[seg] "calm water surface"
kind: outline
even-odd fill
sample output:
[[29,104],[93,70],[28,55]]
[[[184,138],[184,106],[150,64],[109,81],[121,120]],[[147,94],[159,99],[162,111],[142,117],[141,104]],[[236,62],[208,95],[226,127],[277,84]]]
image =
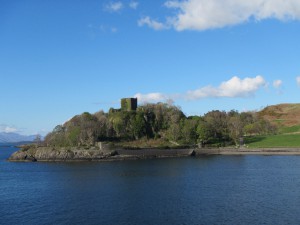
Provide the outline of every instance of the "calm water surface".
[[300,224],[300,156],[219,156],[209,157],[147,160],[116,162],[78,163],[12,163],[4,160],[17,148],[7,148],[0,147],[0,224],[140,224],[265,224]]

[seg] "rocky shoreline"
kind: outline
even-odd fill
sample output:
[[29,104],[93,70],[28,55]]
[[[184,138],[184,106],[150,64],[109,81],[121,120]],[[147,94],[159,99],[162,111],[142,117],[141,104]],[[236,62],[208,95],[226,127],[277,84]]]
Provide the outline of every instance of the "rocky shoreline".
[[42,147],[30,147],[32,148],[25,147],[14,153],[10,156],[8,160],[13,162],[22,161],[40,162],[61,161],[107,161],[130,160],[138,159],[161,158],[198,156],[211,155],[300,155],[300,148],[262,148],[258,149],[240,148],[221,148],[199,149],[150,149],[128,150],[121,149],[109,150],[100,150],[96,148],[87,149],[75,148],[64,148]]

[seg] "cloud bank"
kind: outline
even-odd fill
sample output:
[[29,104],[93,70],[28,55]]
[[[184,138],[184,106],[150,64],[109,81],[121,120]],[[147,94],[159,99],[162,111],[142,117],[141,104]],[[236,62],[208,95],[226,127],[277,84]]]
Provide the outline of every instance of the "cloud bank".
[[19,130],[15,128],[15,127],[4,124],[0,124],[0,132],[9,133],[17,132]]
[[207,86],[194,90],[188,91],[184,94],[175,94],[171,95],[160,93],[154,93],[144,94],[138,93],[134,96],[142,103],[153,102],[167,101],[169,99],[197,100],[205,98],[225,98],[223,97],[232,98],[244,98],[254,96],[256,92],[267,84],[265,80],[262,76],[258,76],[251,78],[246,78],[242,79],[236,76],[235,76],[227,81],[222,82],[218,87],[211,86]]
[[300,0],[208,0],[185,0],[181,1],[175,0],[171,0],[164,3],[165,7],[175,10],[175,16],[170,17],[163,23],[148,18],[152,23],[145,23],[142,25],[148,25],[150,28],[153,23],[161,23],[165,27],[173,27],[176,31],[191,30],[199,30],[199,31],[218,28],[235,25],[247,22],[251,20],[260,21],[266,19],[276,19],[281,21],[292,20],[296,20],[300,19]]
[[169,96],[161,93],[152,93],[144,94],[138,93],[133,96],[138,99],[138,101],[143,103],[156,102],[163,102],[170,98]]
[[229,80],[221,83],[218,87],[208,86],[192,91],[188,91],[185,97],[189,100],[195,100],[203,98],[214,97],[227,97],[231,98],[238,97],[246,97],[253,96],[255,93],[257,91],[262,87],[266,85],[266,82],[262,76],[257,76],[253,78],[248,78],[242,79],[236,76],[234,76]]

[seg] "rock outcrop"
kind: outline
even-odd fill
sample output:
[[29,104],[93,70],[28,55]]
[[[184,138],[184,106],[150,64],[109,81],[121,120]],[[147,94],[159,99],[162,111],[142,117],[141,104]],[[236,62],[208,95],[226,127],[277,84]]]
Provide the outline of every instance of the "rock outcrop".
[[93,149],[68,148],[64,148],[42,147],[31,147],[29,148],[24,148],[14,153],[9,157],[8,161],[74,161],[79,160],[77,161],[86,160],[99,160],[109,158],[118,154],[114,151],[102,151],[95,148]]
[[22,149],[12,154],[8,160],[11,161],[96,161],[115,160],[134,159],[153,158],[176,157],[181,157],[195,155],[194,151],[190,149],[170,149],[166,150],[154,149],[128,150],[121,149],[119,150],[102,150],[94,147],[89,149],[71,148],[59,148],[47,147],[23,146]]

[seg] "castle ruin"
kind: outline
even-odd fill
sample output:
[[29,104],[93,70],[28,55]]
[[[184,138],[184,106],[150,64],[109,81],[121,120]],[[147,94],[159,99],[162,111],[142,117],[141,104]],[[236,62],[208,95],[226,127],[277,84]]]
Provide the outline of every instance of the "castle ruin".
[[121,101],[121,110],[124,111],[135,111],[137,108],[137,98],[122,98]]

